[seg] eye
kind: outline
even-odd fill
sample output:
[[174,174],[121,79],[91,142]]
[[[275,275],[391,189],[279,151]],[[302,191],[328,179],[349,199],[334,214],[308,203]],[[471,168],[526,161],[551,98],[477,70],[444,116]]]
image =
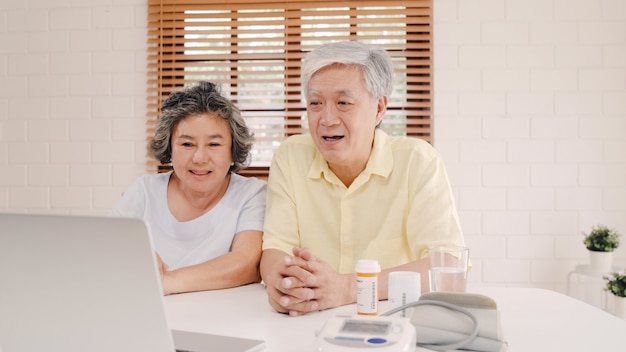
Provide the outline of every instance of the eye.
[[186,147],[186,148],[193,147],[193,144],[189,142],[185,142],[181,143],[181,146]]
[[308,107],[307,105],[308,110],[313,112],[320,111],[323,107],[322,102],[317,100],[312,100],[308,102]]
[[352,109],[354,105],[353,101],[345,100],[340,100],[338,101],[337,102],[337,109],[341,111],[348,111]]

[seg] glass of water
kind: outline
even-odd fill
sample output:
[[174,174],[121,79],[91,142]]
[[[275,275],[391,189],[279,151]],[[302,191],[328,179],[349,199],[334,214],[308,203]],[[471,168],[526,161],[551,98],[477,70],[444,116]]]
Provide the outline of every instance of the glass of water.
[[430,286],[430,292],[465,292],[467,284],[467,275],[469,263],[469,248],[463,246],[445,245],[428,247],[430,266],[429,274]]

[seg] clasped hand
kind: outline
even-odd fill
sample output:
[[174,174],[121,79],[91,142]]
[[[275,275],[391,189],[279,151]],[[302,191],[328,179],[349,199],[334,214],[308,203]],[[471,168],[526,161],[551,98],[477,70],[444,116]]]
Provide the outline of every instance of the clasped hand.
[[272,279],[266,282],[269,301],[273,308],[280,312],[295,316],[355,302],[354,274],[339,274],[327,263],[315,257],[310,249],[293,248],[293,256],[285,256],[281,262],[275,264]]

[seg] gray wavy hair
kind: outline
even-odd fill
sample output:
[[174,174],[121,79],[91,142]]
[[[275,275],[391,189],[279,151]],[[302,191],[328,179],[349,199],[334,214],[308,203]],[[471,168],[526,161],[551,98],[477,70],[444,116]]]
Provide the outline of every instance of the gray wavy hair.
[[305,57],[301,70],[301,75],[302,87],[305,97],[308,96],[309,89],[308,85],[311,78],[315,73],[324,68],[334,64],[352,65],[361,67],[366,87],[371,96],[375,100],[383,96],[390,96],[393,89],[393,78],[394,72],[393,63],[387,52],[383,49],[370,46],[357,41],[343,41],[325,44],[312,51]]
[[229,123],[232,140],[231,152],[233,164],[230,168],[229,172],[236,172],[248,166],[253,140],[253,134],[249,129],[239,110],[232,101],[223,96],[218,86],[213,83],[202,81],[193,86],[174,92],[162,103],[160,115],[156,125],[154,139],[149,142],[148,147],[150,154],[163,164],[171,164],[171,139],[173,130],[181,120],[189,116],[207,113],[215,115]]

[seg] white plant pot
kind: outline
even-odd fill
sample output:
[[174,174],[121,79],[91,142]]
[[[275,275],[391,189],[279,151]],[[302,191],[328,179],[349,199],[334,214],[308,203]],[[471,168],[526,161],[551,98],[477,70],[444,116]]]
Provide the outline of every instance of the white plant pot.
[[611,272],[613,260],[613,252],[605,252],[591,251],[589,250],[590,267],[590,271],[595,272],[603,273],[607,273]]
[[608,293],[609,297],[608,308],[609,312],[618,317],[622,319],[626,320],[626,297],[620,297],[615,295],[611,293]]

